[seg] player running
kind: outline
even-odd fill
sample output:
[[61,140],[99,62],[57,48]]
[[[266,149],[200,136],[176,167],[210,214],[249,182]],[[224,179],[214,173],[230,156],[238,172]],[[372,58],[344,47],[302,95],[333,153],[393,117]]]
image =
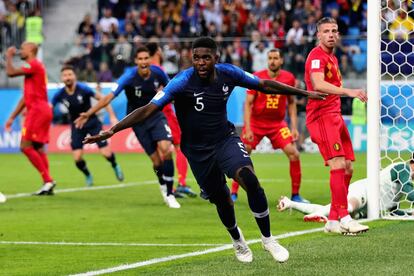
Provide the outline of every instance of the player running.
[[[408,163],[401,162],[389,165],[380,172],[380,183],[381,211],[391,211],[392,214],[398,216],[404,215],[413,216],[412,210],[403,210],[399,209],[399,203],[401,199],[405,199],[413,204],[414,202],[414,191],[412,181],[414,177],[414,156]],[[353,218],[358,219],[367,217],[367,200],[368,196],[367,191],[368,182],[367,179],[362,179],[350,184],[347,198],[348,202],[348,211]],[[294,209],[306,214],[304,217],[304,221],[326,222],[330,209],[330,205],[306,204],[291,201],[286,197],[282,196],[278,204],[278,210],[283,211],[287,209]]]
[[[98,111],[106,106],[117,96],[124,90],[127,98],[127,114],[131,113],[135,109],[146,105],[158,91],[168,84],[169,78],[162,69],[149,63],[149,50],[145,47],[141,47],[137,49],[135,56],[135,63],[138,65],[129,69],[118,79],[116,88],[109,94],[104,97],[94,106],[86,112],[81,113],[79,117],[75,120],[76,127],[82,128],[90,117]],[[153,167],[158,179],[162,196],[169,208],[180,208],[180,205],[173,194],[174,166],[172,159],[171,145],[171,132],[165,117],[162,112],[154,112],[149,120],[131,126],[138,140],[153,163]]]
[[[196,197],[196,193],[191,190],[191,187],[186,184],[186,179],[188,168],[188,164],[186,158],[182,152],[180,147],[181,139],[181,131],[174,111],[171,103],[165,106],[162,110],[167,120],[167,122],[170,127],[172,135],[172,140],[174,147],[176,155],[176,163],[178,183],[176,191],[179,194],[185,194],[190,197]],[[146,45],[149,50],[151,64],[161,67],[162,61],[163,59],[162,52],[158,44],[154,42],[151,42]]]
[[49,172],[49,162],[44,146],[49,140],[49,130],[52,120],[53,114],[47,98],[47,79],[45,67],[36,57],[38,49],[35,43],[25,42],[21,44],[20,54],[20,58],[25,61],[22,67],[18,68],[13,65],[13,57],[17,51],[15,47],[9,47],[6,52],[6,74],[10,77],[24,76],[24,84],[23,97],[18,104],[6,122],[6,130],[10,130],[12,124],[15,118],[26,108],[27,111],[23,126],[20,146],[21,150],[26,156],[42,177],[43,185],[34,195],[53,195],[53,190],[56,184]]
[[[82,129],[78,129],[75,127],[74,120],[79,117],[79,113],[86,112],[91,106],[91,99],[94,98],[98,100],[101,100],[101,95],[95,92],[85,84],[77,82],[76,73],[75,75],[74,68],[70,65],[64,65],[61,69],[61,79],[65,86],[58,91],[52,99],[52,103],[54,106],[61,102],[69,111],[71,123],[71,145],[73,157],[77,168],[85,175],[87,186],[93,186],[93,178],[83,157],[83,146],[82,142],[86,135],[97,135],[102,129],[102,124],[95,114],[92,115]],[[119,181],[123,181],[124,176],[120,166],[116,161],[115,156],[108,145],[107,141],[100,141],[97,144],[101,153],[111,165],[115,173],[116,177]],[[116,117],[110,105],[106,107],[112,122],[116,123]]]
[[360,224],[351,218],[348,212],[347,203],[347,191],[352,177],[353,169],[352,163],[355,159],[352,143],[350,136],[341,114],[341,103],[340,96],[344,95],[355,98],[359,98],[363,103],[367,101],[366,93],[361,89],[349,89],[342,87],[342,80],[337,59],[334,54],[334,49],[339,37],[337,24],[334,18],[324,17],[317,24],[317,36],[320,44],[310,52],[305,63],[305,82],[308,90],[323,92],[329,94],[325,101],[317,101],[310,99],[307,104],[306,109],[306,124],[312,141],[318,145],[321,154],[325,161],[325,165],[330,167],[331,208],[325,228],[327,232],[344,232],[352,234],[356,234],[367,231],[370,227]]
[[[99,135],[85,138],[85,143],[90,143],[109,138],[117,132],[133,125],[150,119],[152,115],[160,110],[174,99],[177,117],[182,131],[182,140],[181,147],[188,160],[193,173],[200,187],[202,197],[215,204],[219,217],[232,238],[237,259],[242,262],[252,262],[252,253],[236,223],[234,208],[226,182],[225,175],[231,178],[235,178],[246,191],[250,208],[255,218],[261,233],[263,246],[273,257],[277,262],[286,262],[289,257],[289,252],[272,237],[270,227],[269,211],[265,194],[254,172],[252,162],[235,130],[234,125],[228,121],[226,109],[227,100],[235,86],[239,86],[257,90],[270,94],[281,93],[311,95],[308,92],[270,80],[262,80],[230,64],[216,64],[218,59],[216,42],[212,38],[202,37],[195,40],[192,45],[193,53],[193,67],[183,71],[173,78],[163,90],[157,93],[150,103],[134,111],[109,130]],[[322,100],[323,95],[314,91],[313,96]]]
[[[299,152],[294,143],[298,138],[299,134],[297,128],[297,114],[295,97],[291,95],[265,94],[255,90],[248,90],[245,103],[244,112],[244,125],[241,138],[249,154],[265,136],[269,138],[274,149],[281,148],[289,159],[292,194],[291,195],[291,200],[306,203],[310,202],[298,195],[301,183],[301,169]],[[261,79],[266,79],[275,80],[291,86],[296,86],[296,80],[292,73],[281,69],[283,62],[283,57],[280,49],[270,49],[267,54],[268,68],[254,73],[254,75]],[[237,182],[233,180],[231,192],[231,196],[233,201],[237,200],[239,186]],[[285,121],[286,109],[287,104],[292,132]]]

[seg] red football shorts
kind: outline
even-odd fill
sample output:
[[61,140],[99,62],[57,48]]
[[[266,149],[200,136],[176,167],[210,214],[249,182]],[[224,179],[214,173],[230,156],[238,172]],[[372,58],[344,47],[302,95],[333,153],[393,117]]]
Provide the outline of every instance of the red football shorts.
[[40,108],[30,108],[26,114],[26,116],[24,120],[24,124],[22,130],[22,140],[36,142],[40,143],[45,144],[49,142],[49,131],[53,116],[51,108],[47,104],[47,106]]
[[264,127],[258,127],[254,125],[250,125],[253,133],[253,141],[248,141],[245,137],[245,128],[243,128],[242,136],[242,140],[244,144],[249,146],[253,149],[257,148],[256,147],[265,136],[269,138],[274,149],[282,149],[289,144],[293,142],[292,136],[287,124],[285,121],[282,121],[275,126],[263,128]]
[[327,161],[335,157],[339,157],[343,156],[347,160],[355,161],[355,158],[350,135],[341,114],[334,113],[332,114],[326,114],[311,122],[307,122],[307,127],[312,141],[318,145],[321,154],[325,161],[325,165],[327,165]]

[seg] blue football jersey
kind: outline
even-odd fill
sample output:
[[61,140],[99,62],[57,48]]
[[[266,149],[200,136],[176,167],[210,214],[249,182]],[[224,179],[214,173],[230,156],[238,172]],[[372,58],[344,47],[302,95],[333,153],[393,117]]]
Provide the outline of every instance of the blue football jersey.
[[[76,118],[78,118],[80,113],[85,112],[91,107],[91,100],[95,95],[94,91],[90,87],[85,84],[77,82],[74,93],[70,95],[66,92],[65,87],[61,88],[55,95],[52,100],[52,104],[55,106],[59,102],[63,104],[68,109],[72,123]],[[95,117],[95,115],[92,116]]]
[[177,116],[182,132],[182,145],[189,148],[202,150],[214,148],[215,145],[224,138],[233,133],[235,129],[233,124],[228,121],[226,107],[227,101],[235,86],[258,90],[259,86],[259,79],[251,74],[231,64],[215,64],[216,78],[213,83],[208,83],[197,75],[193,67],[183,71],[171,80],[165,88],[152,99],[152,103],[160,107],[162,107],[173,100]]
[[147,79],[143,79],[138,73],[137,70],[138,70],[137,66],[126,70],[126,72],[118,79],[116,88],[112,92],[116,97],[124,90],[127,98],[127,113],[131,112],[137,108],[144,106],[149,103],[152,98],[154,97],[158,90],[161,86],[165,87],[168,83],[169,79],[165,72],[159,67],[154,65],[150,65],[150,75]]

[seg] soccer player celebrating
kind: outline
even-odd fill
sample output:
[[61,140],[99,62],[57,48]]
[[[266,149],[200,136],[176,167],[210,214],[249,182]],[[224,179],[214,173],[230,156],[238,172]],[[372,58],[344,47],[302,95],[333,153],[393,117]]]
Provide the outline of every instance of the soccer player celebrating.
[[[58,91],[52,99],[52,103],[54,106],[61,103],[67,107],[69,111],[71,122],[71,147],[76,166],[86,177],[86,184],[89,186],[93,185],[93,178],[83,158],[83,146],[82,142],[87,134],[94,135],[98,134],[102,129],[102,125],[97,116],[93,114],[82,129],[77,129],[74,124],[74,120],[79,117],[79,113],[86,112],[91,106],[91,98],[101,99],[101,95],[95,92],[85,84],[77,82],[77,80],[74,69],[71,65],[64,65],[61,69],[61,79],[65,86]],[[124,177],[120,166],[116,161],[115,156],[112,152],[106,141],[101,141],[97,143],[101,153],[111,164],[116,176],[119,181],[123,181]],[[112,122],[116,123],[116,117],[110,105],[106,107]]]
[[[180,147],[181,139],[181,130],[171,104],[167,104],[163,109],[163,112],[167,120],[167,122],[170,127],[172,134],[172,142],[173,142],[176,154],[176,160],[177,174],[178,180],[177,193],[187,194],[190,197],[196,197],[196,195],[186,183],[186,179],[188,168],[187,160],[182,152]],[[152,42],[147,44],[147,48],[149,49],[151,64],[161,67],[162,61],[162,52],[160,48],[156,42]]]
[[[412,182],[414,175],[414,157],[408,162],[399,162],[388,166],[380,171],[380,183],[381,211],[391,211],[393,215],[404,215],[413,216],[412,209],[406,210],[397,209],[401,199],[405,199],[414,203],[414,191]],[[358,219],[367,217],[367,201],[368,197],[367,190],[368,183],[367,179],[362,179],[355,182],[350,185],[347,197],[348,205],[348,211],[353,218]],[[330,205],[306,204],[291,201],[286,197],[282,196],[279,201],[278,206],[278,211],[283,211],[287,209],[294,209],[306,214],[304,217],[304,221],[326,222],[330,211]]]
[[38,48],[35,43],[25,42],[21,44],[20,54],[20,58],[25,61],[24,65],[19,68],[15,67],[12,60],[17,51],[15,47],[8,48],[6,52],[6,72],[9,77],[24,76],[24,86],[23,97],[19,102],[17,106],[10,116],[6,123],[6,129],[10,129],[15,118],[26,108],[27,111],[22,130],[22,134],[20,146],[21,150],[27,157],[40,174],[43,181],[43,187],[33,195],[53,195],[53,190],[56,184],[50,175],[49,170],[49,161],[43,146],[49,142],[49,130],[52,120],[53,114],[47,98],[47,80],[46,71],[43,64],[36,58]]
[[337,22],[332,18],[324,17],[317,24],[317,36],[320,44],[310,52],[307,58],[305,66],[305,80],[308,90],[314,90],[329,94],[325,101],[316,101],[312,99],[309,100],[306,107],[307,119],[306,124],[310,134],[312,141],[318,145],[320,152],[325,161],[325,165],[330,167],[331,206],[328,221],[325,226],[325,232],[348,233],[357,234],[368,230],[368,226],[362,225],[352,219],[347,210],[347,193],[349,184],[352,177],[353,167],[352,163],[355,159],[352,144],[349,133],[342,117],[340,108],[341,103],[340,98],[341,95],[357,98],[364,102],[368,100],[366,94],[362,89],[348,89],[342,87],[342,80],[337,60],[333,52],[339,37]]
[[[137,66],[129,69],[118,79],[116,88],[109,94],[104,97],[94,106],[87,111],[80,114],[75,123],[78,128],[82,128],[87,120],[98,111],[107,105],[124,90],[127,98],[127,115],[137,108],[144,106],[151,100],[158,90],[165,86],[169,81],[168,77],[162,69],[149,63],[149,50],[145,47],[141,47],[137,49],[135,56],[135,62]],[[176,200],[173,194],[174,165],[172,160],[171,145],[171,131],[162,112],[155,112],[147,121],[131,125],[137,138],[152,162],[154,170],[159,180],[161,193],[166,204],[171,208],[180,208],[180,204]]]
[[[252,254],[236,222],[233,202],[230,197],[230,191],[226,184],[225,176],[236,179],[247,192],[248,201],[261,233],[264,249],[270,252],[274,259],[279,262],[286,262],[289,256],[289,252],[271,236],[269,211],[265,194],[254,172],[252,162],[235,130],[235,126],[227,120],[226,105],[228,98],[236,85],[257,90],[270,94],[282,93],[312,95],[305,91],[270,80],[262,80],[230,64],[215,64],[218,60],[217,46],[214,40],[208,37],[202,37],[195,40],[192,45],[193,51],[193,67],[183,71],[173,78],[163,90],[157,93],[150,103],[134,111],[109,130],[99,135],[85,138],[85,143],[90,143],[109,138],[117,132],[133,125],[147,120],[174,99],[177,117],[182,131],[182,140],[181,147],[188,160],[201,191],[201,196],[215,205],[220,218],[232,238],[237,259],[242,262],[252,262]],[[313,92],[313,97],[323,99],[324,94]]]
[[[281,148],[288,158],[290,162],[290,172],[292,192],[291,200],[299,202],[310,203],[299,195],[299,191],[301,182],[301,169],[299,156],[299,152],[293,142],[298,139],[299,134],[297,128],[297,114],[295,97],[290,95],[265,94],[255,90],[248,90],[244,110],[244,124],[242,140],[249,154],[265,136],[269,138],[274,149]],[[283,62],[282,52],[278,49],[270,49],[267,54],[268,68],[254,73],[258,78],[275,80],[294,87],[297,79],[289,72],[281,69]],[[239,187],[237,182],[233,180],[231,195],[233,201],[237,200],[237,195]],[[292,133],[285,121],[286,103],[288,106],[288,111],[291,123]]]

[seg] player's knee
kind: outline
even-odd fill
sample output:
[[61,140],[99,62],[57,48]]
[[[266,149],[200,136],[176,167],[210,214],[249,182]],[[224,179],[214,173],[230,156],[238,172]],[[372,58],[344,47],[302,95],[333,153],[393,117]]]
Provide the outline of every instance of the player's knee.
[[344,169],[346,168],[346,164],[344,158],[342,157],[335,157],[328,161],[328,163],[332,170],[339,169]]
[[345,170],[346,170],[346,174],[348,174],[352,175],[354,171],[353,166],[351,161],[346,161]]
[[244,167],[239,170],[237,174],[237,178],[239,179],[239,183],[245,188],[247,193],[254,193],[263,190],[260,185],[256,175],[254,173],[251,169],[247,167]]

